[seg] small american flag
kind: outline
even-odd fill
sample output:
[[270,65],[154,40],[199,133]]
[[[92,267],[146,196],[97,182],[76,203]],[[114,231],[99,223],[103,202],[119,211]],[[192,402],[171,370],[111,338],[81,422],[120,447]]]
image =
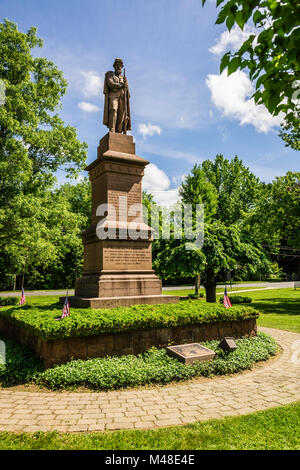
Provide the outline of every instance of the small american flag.
[[22,288],[22,292],[20,300],[19,305],[24,305],[26,303],[26,299],[25,295],[24,288]]
[[223,302],[224,307],[227,308],[228,308],[232,307],[232,305],[228,296],[227,295],[227,288],[225,287]]
[[66,317],[70,316],[70,307],[68,297],[68,295],[66,295],[66,296],[62,312],[61,320],[62,319]]

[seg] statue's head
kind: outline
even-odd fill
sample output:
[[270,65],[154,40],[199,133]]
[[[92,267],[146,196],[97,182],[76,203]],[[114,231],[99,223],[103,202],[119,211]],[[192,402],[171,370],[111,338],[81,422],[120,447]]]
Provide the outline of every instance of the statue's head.
[[119,58],[116,58],[113,65],[115,70],[116,74],[120,75],[122,72],[123,64],[123,60]]

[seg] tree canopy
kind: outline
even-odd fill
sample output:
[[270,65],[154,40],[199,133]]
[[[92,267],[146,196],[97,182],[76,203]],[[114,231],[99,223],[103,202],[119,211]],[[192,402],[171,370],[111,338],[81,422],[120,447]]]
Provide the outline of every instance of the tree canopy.
[[27,264],[46,265],[57,260],[55,245],[59,243],[59,237],[78,237],[78,224],[73,222],[69,211],[70,207],[53,189],[56,181],[55,171],[62,169],[67,176],[73,177],[83,168],[86,158],[86,145],[78,140],[75,128],[65,124],[59,116],[60,101],[66,92],[67,84],[62,72],[50,61],[42,57],[34,57],[33,50],[37,47],[42,47],[43,42],[37,35],[37,30],[33,27],[26,33],[19,31],[16,24],[7,20],[0,24],[0,80],[5,86],[5,98],[0,106],[0,244],[1,254],[6,263],[7,269],[17,274],[23,271]]
[[273,247],[277,244],[286,245],[300,249],[300,172],[293,172],[289,171],[285,176],[276,177],[274,181],[265,186],[262,197],[257,201],[256,210],[252,219],[251,218],[252,229],[257,231],[257,234],[261,241],[267,243]]
[[[257,104],[264,104],[272,115],[278,115],[281,111],[285,117],[280,134],[288,146],[299,151],[299,121],[300,77],[300,4],[298,0],[216,0],[216,4],[220,9],[216,22],[218,24],[224,23],[229,31],[236,24],[242,31],[246,23],[252,22],[255,26],[255,33],[250,34],[236,53],[226,52],[221,60],[220,72],[227,68],[228,75],[239,69],[248,69],[250,79],[255,82],[256,90],[253,96]],[[206,0],[202,0],[202,5],[206,4]]]
[[187,250],[187,239],[177,240],[173,238],[165,242],[164,247],[157,256],[155,263],[158,269],[165,277],[200,273],[206,290],[206,299],[210,302],[216,302],[216,279],[218,275],[226,270],[233,270],[239,265],[247,264],[248,270],[267,269],[270,264],[267,254],[260,244],[248,223],[248,218],[254,209],[258,197],[261,192],[261,183],[236,156],[231,160],[226,159],[221,155],[217,155],[214,161],[206,160],[201,164],[195,165],[191,172],[185,179],[180,188],[180,194],[184,203],[195,204],[200,202],[204,204],[204,215],[207,207],[209,216],[205,218],[204,241],[202,248],[195,250]]

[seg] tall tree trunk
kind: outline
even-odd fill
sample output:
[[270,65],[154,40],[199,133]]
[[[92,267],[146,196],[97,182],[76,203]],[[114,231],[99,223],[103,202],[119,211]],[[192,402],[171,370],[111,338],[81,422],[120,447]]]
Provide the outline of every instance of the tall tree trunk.
[[14,275],[13,282],[13,291],[17,290],[16,289],[16,275]]
[[22,278],[21,285],[21,289],[25,288],[24,287],[25,272],[26,270],[26,263],[23,268]]
[[206,302],[215,303],[216,301],[216,283],[215,274],[213,269],[207,269],[206,274],[205,290],[206,292]]
[[200,274],[196,274],[195,277],[195,295],[199,296],[197,295],[199,295],[200,287]]

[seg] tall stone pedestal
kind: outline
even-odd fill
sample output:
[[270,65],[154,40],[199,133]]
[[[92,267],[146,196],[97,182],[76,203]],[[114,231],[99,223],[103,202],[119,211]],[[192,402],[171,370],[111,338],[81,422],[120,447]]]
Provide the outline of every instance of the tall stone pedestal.
[[[143,223],[141,210],[134,209],[133,204],[142,204],[142,179],[145,167],[149,162],[136,155],[132,136],[114,133],[108,133],[101,140],[98,149],[98,158],[87,167],[92,187],[92,225],[83,233],[84,255],[84,268],[82,277],[76,281],[75,290],[75,296],[70,298],[71,305],[79,307],[108,308],[138,304],[176,303],[179,297],[162,295],[162,289],[161,282],[152,269],[151,228]],[[102,235],[109,228],[109,235]]]

